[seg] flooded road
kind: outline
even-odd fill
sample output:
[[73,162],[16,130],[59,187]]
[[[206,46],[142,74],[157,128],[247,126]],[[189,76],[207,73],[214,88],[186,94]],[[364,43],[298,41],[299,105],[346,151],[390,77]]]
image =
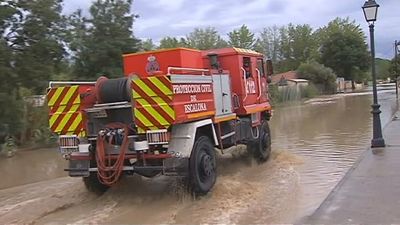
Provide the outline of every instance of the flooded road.
[[[183,224],[192,223],[293,223],[314,211],[354,163],[370,143],[371,131],[371,116],[370,111],[371,95],[363,93],[348,95],[338,95],[313,99],[301,104],[279,107],[275,109],[271,125],[273,137],[273,153],[269,162],[259,166],[246,156],[245,149],[241,148],[220,157],[218,170],[219,176],[215,187],[209,195],[196,200],[192,199],[176,179],[169,177],[160,177],[153,179],[130,177],[123,179],[121,183],[99,198],[86,191],[80,179],[63,177],[62,169],[65,163],[57,153],[50,150],[19,152],[15,158],[0,158],[0,170],[3,176],[0,185],[0,224],[11,223],[47,224],[84,223],[139,223],[143,224],[176,223]],[[382,125],[386,124],[397,109],[394,92],[383,92],[379,94],[382,113]]]

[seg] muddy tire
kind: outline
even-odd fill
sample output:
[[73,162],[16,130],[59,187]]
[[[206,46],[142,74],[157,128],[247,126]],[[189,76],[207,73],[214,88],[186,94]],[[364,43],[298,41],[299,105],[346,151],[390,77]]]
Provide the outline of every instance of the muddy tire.
[[189,188],[192,193],[197,196],[205,195],[211,190],[215,183],[217,175],[216,170],[216,156],[215,152],[214,147],[210,140],[207,136],[199,136],[195,141],[191,155],[189,161]]
[[266,162],[269,159],[271,151],[271,135],[269,126],[267,121],[263,121],[261,125],[259,127],[259,135],[257,139],[248,143],[247,147],[250,152],[255,159],[260,163]]
[[89,173],[91,174],[87,177],[83,177],[83,181],[87,190],[94,193],[98,195],[101,195],[106,192],[109,188],[109,186],[105,185],[100,182],[98,178],[97,173]]

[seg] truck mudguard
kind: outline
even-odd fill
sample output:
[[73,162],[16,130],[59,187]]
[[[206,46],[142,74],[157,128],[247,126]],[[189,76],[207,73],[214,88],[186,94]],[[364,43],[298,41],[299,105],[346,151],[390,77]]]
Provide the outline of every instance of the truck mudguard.
[[172,127],[171,140],[168,147],[168,152],[174,152],[182,157],[190,157],[192,149],[195,139],[197,129],[205,126],[210,125],[213,138],[212,140],[216,146],[218,143],[218,141],[214,126],[211,119],[205,119],[203,120],[181,124],[177,124]]

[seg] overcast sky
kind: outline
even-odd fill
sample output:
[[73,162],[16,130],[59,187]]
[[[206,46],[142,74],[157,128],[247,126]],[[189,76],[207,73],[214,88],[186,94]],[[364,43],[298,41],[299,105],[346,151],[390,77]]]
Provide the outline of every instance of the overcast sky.
[[[156,42],[165,36],[184,36],[196,27],[202,27],[211,26],[216,27],[222,36],[226,37],[226,33],[245,24],[255,33],[259,33],[265,27],[276,25],[285,25],[289,23],[300,24],[310,24],[314,29],[325,25],[336,17],[348,17],[356,21],[367,32],[368,26],[364,19],[361,7],[365,0],[134,0],[132,12],[140,16],[134,24],[134,32],[135,36],[142,39],[151,38]],[[392,58],[394,54],[393,46],[395,40],[400,40],[400,0],[376,0],[380,5],[377,24],[375,25],[377,57]],[[64,13],[68,14],[79,8],[87,11],[90,5],[90,0],[64,0]]]

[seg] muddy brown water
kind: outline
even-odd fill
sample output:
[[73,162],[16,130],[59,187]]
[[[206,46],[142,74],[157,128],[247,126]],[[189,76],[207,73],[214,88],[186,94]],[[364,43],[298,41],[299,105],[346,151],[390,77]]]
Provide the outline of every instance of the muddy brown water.
[[[183,187],[176,179],[169,177],[159,177],[152,179],[133,177],[126,178],[119,184],[100,197],[88,193],[79,179],[66,177],[62,170],[66,163],[53,148],[19,153],[13,158],[0,157],[0,172],[2,173],[0,187],[0,224],[11,223],[66,224],[99,223],[127,224],[137,223],[144,224],[177,223],[181,224],[212,223],[293,223],[313,212],[326,197],[370,143],[371,131],[371,117],[370,112],[371,94],[359,94],[330,96],[310,100],[302,104],[279,107],[275,109],[271,125],[273,137],[273,153],[268,163],[259,166],[247,157],[244,148],[238,148],[220,157],[218,167],[219,176],[215,188],[206,196],[195,200],[185,192]],[[380,102],[382,106],[382,125],[386,124],[397,109],[394,92],[380,92]]]

